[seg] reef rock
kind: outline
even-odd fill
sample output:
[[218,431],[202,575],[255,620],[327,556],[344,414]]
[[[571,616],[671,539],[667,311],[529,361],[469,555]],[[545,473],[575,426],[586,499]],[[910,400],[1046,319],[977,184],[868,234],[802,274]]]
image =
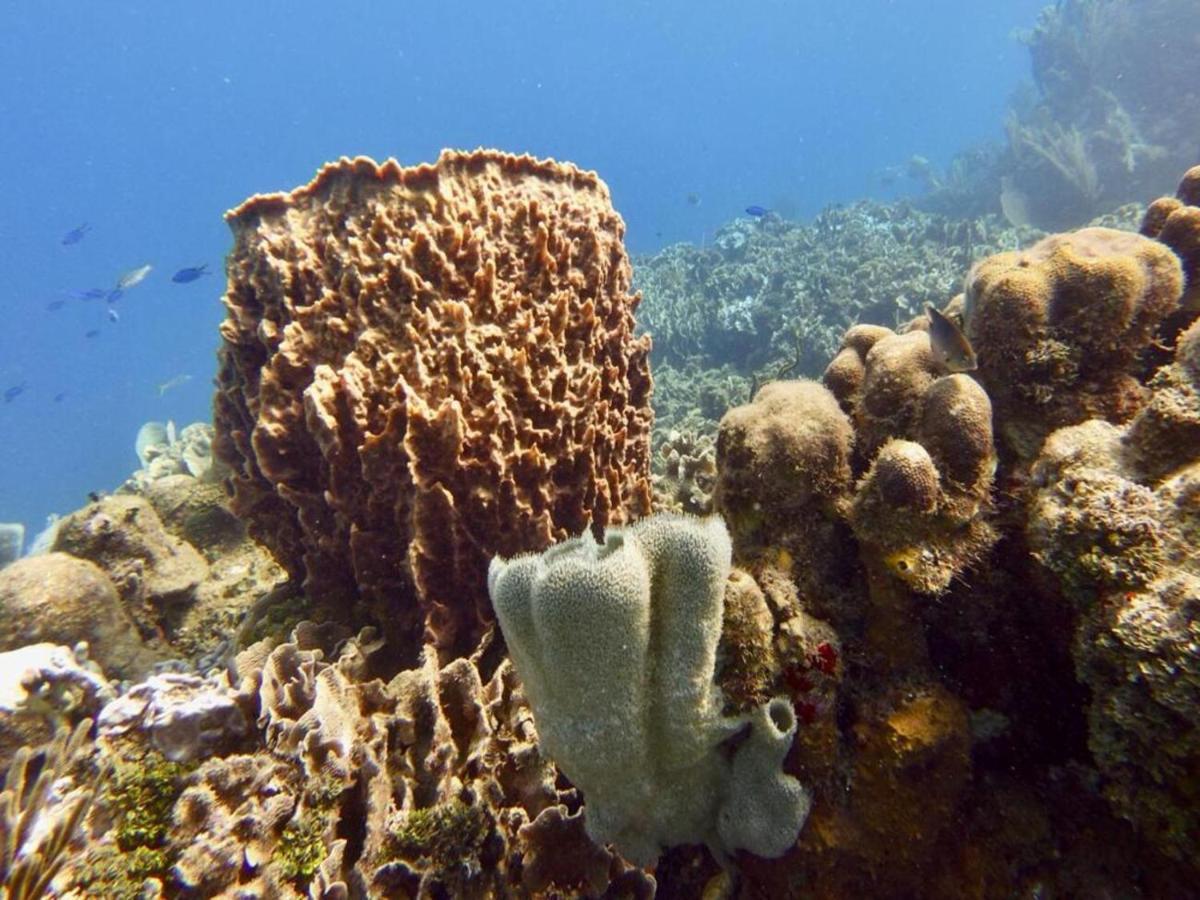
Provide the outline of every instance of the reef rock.
[[95,563],[106,571],[146,638],[160,636],[167,622],[191,601],[195,590],[208,574],[208,564],[194,547],[167,534],[152,506],[144,498],[128,495],[111,495],[92,503],[62,520],[56,534],[54,549]]
[[156,658],[142,643],[132,620],[109,577],[95,564],[63,553],[54,552],[23,559],[0,571],[0,649],[15,649],[26,645],[45,642],[74,646],[82,641],[89,645],[91,655],[108,674],[126,678],[136,677],[146,671]]
[[396,652],[414,656],[423,626],[449,656],[471,646],[490,615],[484,581],[487,556],[542,548],[567,534],[620,521],[649,509],[649,341],[633,337],[630,267],[622,245],[624,227],[601,180],[572,166],[483,151],[443,153],[436,164],[409,168],[349,158],[325,167],[312,183],[293,192],[252,198],[228,215],[236,243],[229,260],[216,414],[216,453],[232,467],[233,509],[292,575],[305,577],[310,594],[335,605],[361,600],[388,632]]
[[222,675],[209,679],[178,673],[165,673],[135,685],[101,711],[96,723],[98,737],[112,742],[136,730],[138,740],[146,742],[168,760],[175,762],[192,762],[216,755],[226,755],[249,731],[245,711],[234,691]]
[[0,771],[5,771],[17,750],[23,746],[38,746],[53,739],[58,722],[94,718],[102,705],[115,697],[112,686],[94,664],[89,665],[82,646],[78,654],[69,647],[48,643],[39,643],[0,653]]

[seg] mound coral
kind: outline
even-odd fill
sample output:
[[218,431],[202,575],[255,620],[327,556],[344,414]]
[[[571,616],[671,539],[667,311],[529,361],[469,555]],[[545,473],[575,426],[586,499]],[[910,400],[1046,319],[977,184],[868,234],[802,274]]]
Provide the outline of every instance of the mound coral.
[[[1135,822],[1155,843],[1177,858],[1190,858],[1200,833],[1196,768],[1200,755],[1200,669],[1195,650],[1200,620],[1200,568],[1194,548],[1200,530],[1200,442],[1173,443],[1161,410],[1170,409],[1185,423],[1182,439],[1200,418],[1196,348],[1200,343],[1200,322],[1182,335],[1173,364],[1150,383],[1155,396],[1131,426],[1122,428],[1097,419],[1051,434],[1032,470],[1035,488],[1026,529],[1033,553],[1081,613],[1073,648],[1078,672],[1093,694],[1088,720],[1090,749],[1106,778],[1105,791],[1119,813]],[[1158,403],[1159,394],[1172,399]]]
[[1195,166],[1185,173],[1174,197],[1164,197],[1155,201],[1148,207],[1140,230],[1143,235],[1157,239],[1172,249],[1181,260],[1185,279],[1185,288],[1181,303],[1188,312],[1200,312],[1200,166]]
[[[794,709],[784,697],[765,702],[748,716],[725,717],[713,678],[731,553],[730,539],[720,518],[701,520],[660,514],[623,529],[608,529],[603,546],[587,535],[553,547],[543,555],[492,561],[488,584],[504,635],[534,712],[540,744],[584,794],[587,832],[598,844],[612,843],[633,863],[652,864],[665,846],[704,842],[720,856],[742,848],[765,857],[779,857],[793,845],[811,804],[808,793],[781,768],[797,727]],[[750,732],[729,758],[719,747],[748,724]]]
[[857,470],[867,470],[855,489],[848,519],[867,554],[921,593],[937,593],[990,546],[996,535],[985,519],[996,460],[992,432],[992,407],[987,393],[967,374],[946,374],[934,356],[924,316],[899,335],[878,326],[857,326],[847,332],[840,350],[825,373],[824,380],[854,424]]
[[1178,307],[1183,282],[1179,260],[1162,243],[1137,235],[1104,228],[1088,228],[1072,233],[1048,237],[1027,250],[996,255],[977,264],[968,275],[964,312],[965,330],[979,353],[979,377],[990,396],[1005,444],[1021,459],[1031,459],[1051,430],[1097,417],[1122,424],[1134,416],[1145,401],[1145,392],[1137,377],[1139,355],[1149,347],[1158,328]]
[[489,615],[484,579],[488,556],[544,547],[569,533],[617,522],[649,509],[649,340],[634,338],[630,267],[622,243],[624,228],[599,177],[570,165],[482,150],[443,153],[435,164],[410,168],[358,158],[327,165],[310,184],[288,194],[253,197],[227,216],[234,233],[216,400],[216,454],[232,467],[233,506],[291,574],[304,577],[311,594],[335,606],[361,600],[393,639],[393,651],[414,658],[423,626],[449,656],[472,647]]

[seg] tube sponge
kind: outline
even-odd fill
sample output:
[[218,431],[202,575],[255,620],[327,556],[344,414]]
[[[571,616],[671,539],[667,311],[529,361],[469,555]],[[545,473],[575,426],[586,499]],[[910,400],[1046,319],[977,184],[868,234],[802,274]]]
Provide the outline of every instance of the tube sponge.
[[[613,843],[632,863],[651,864],[664,846],[706,842],[718,857],[741,848],[765,856],[779,856],[793,844],[809,810],[810,798],[797,780],[782,773],[782,763],[795,732],[795,718],[787,700],[773,700],[747,716],[722,716],[722,694],[713,679],[732,549],[723,520],[658,515],[626,528],[608,528],[603,545],[587,534],[552,547],[543,554],[491,560],[488,589],[516,669],[524,683],[543,749],[585,794],[587,833],[598,843]],[[748,726],[749,732],[730,759],[720,745]]]

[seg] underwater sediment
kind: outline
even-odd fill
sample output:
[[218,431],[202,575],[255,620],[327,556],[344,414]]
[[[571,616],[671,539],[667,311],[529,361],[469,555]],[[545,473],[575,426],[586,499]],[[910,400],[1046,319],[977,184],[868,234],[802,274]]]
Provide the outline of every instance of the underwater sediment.
[[650,502],[650,341],[637,335],[622,225],[599,178],[567,165],[479,150],[411,169],[346,159],[294,193],[254,198],[234,212],[215,438],[204,426],[139,442],[144,467],[120,490],[61,520],[42,552],[1,570],[0,762],[9,770],[0,796],[1,876],[14,897],[50,883],[59,897],[817,896],[828,897],[1194,896],[1200,826],[1200,569],[1200,312],[1193,301],[1200,256],[1199,168],[1187,173],[1176,197],[1153,202],[1139,233],[1093,227],[962,263],[934,304],[974,343],[979,369],[949,372],[918,306],[888,324],[845,324],[818,377],[770,381],[724,410],[711,447],[678,431],[664,445],[675,482],[658,493],[720,517],[672,515]]

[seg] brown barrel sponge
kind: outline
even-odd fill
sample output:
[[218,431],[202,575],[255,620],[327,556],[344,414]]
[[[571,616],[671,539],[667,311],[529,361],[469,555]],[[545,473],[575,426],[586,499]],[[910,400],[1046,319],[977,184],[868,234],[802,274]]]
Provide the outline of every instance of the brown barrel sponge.
[[232,508],[317,600],[365,609],[384,626],[398,652],[417,653],[423,630],[449,656],[470,648],[491,616],[484,579],[488,557],[543,549],[557,539],[638,516],[649,509],[649,339],[633,335],[637,296],[630,291],[631,269],[623,244],[624,226],[597,174],[552,161],[480,150],[443,152],[435,164],[408,167],[361,158],[330,163],[309,184],[292,192],[254,197],[227,215],[235,243],[230,255],[215,412],[217,455],[232,468]]

